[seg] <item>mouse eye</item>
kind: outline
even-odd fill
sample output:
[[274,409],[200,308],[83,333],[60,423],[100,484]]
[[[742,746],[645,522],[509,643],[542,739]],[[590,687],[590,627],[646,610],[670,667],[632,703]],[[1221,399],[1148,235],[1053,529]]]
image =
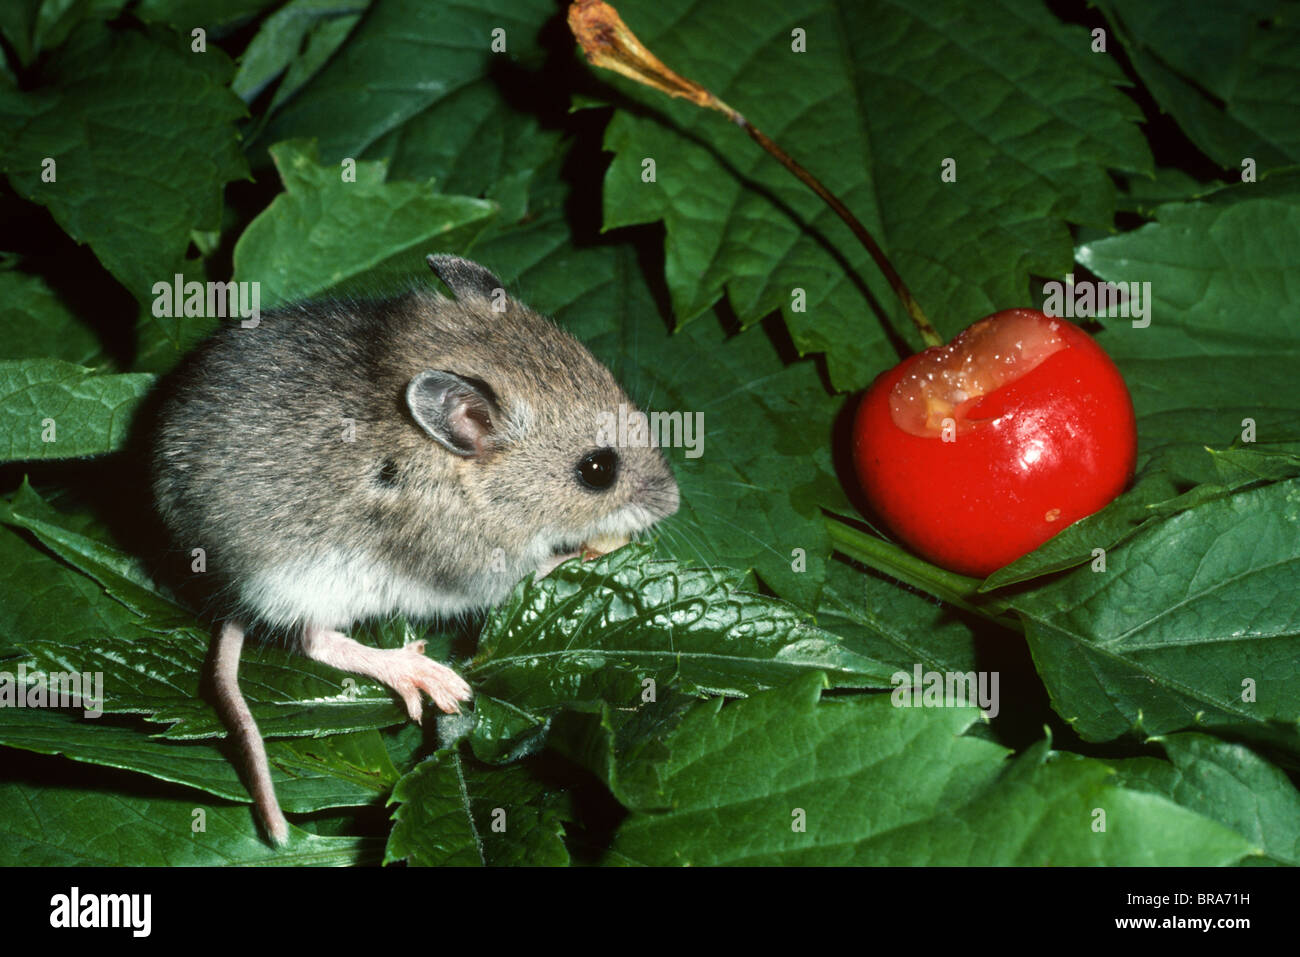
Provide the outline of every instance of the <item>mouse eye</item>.
[[589,489],[604,490],[612,485],[617,475],[618,455],[612,448],[602,448],[586,454],[577,464],[576,471],[580,482]]

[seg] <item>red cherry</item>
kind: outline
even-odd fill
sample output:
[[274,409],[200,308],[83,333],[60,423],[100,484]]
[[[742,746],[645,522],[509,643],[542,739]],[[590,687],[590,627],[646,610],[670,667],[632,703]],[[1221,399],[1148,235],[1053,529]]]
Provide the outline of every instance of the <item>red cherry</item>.
[[1087,334],[1073,324],[1031,309],[1002,310],[975,323],[945,346],[932,347],[910,357],[878,377],[863,397],[854,422],[854,457],[860,481],[871,507],[901,541],[936,565],[981,578],[1029,552],[1072,523],[1102,508],[1123,490],[1133,475],[1137,450],[1135,417],[1130,395],[1115,364]]

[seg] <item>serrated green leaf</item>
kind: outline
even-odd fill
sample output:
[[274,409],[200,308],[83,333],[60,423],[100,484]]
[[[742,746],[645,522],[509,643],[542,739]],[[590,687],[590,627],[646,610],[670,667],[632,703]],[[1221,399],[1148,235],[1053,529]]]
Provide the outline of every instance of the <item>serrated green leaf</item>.
[[[78,27],[42,71],[43,85],[29,92],[0,94],[0,162],[15,190],[24,198],[47,207],[60,226],[77,241],[88,243],[103,264],[141,304],[152,300],[152,285],[184,270],[185,254],[193,230],[215,228],[220,222],[222,188],[226,182],[248,175],[234,124],[243,112],[243,104],[224,87],[224,54],[214,49],[199,57],[181,52],[178,41],[89,22]],[[56,161],[56,179],[44,180],[46,158]]]
[[1245,418],[1256,419],[1256,441],[1292,451],[1300,449],[1300,406],[1291,385],[1300,362],[1300,305],[1293,288],[1300,237],[1300,170],[1272,175],[1265,182],[1225,188],[1196,202],[1168,204],[1157,210],[1158,221],[1128,233],[1080,246],[1075,258],[1103,279],[1115,283],[1150,282],[1149,327],[1111,320],[1098,340],[1119,365],[1135,401],[1142,444],[1194,441],[1201,445],[1225,445],[1241,440]]
[[[618,830],[607,860],[611,863],[672,864],[803,864],[962,865],[1229,864],[1258,851],[1255,845],[1218,823],[1159,796],[1120,788],[1113,770],[1100,761],[1051,751],[1043,741],[1009,764],[1005,748],[966,734],[978,712],[968,708],[894,708],[888,695],[821,698],[822,683],[813,674],[742,702],[699,704],[667,739],[672,756],[654,769],[672,810],[658,813],[633,812]],[[1098,809],[1105,811],[1104,831],[1094,830]]]
[[[994,309],[1023,305],[1030,274],[1056,275],[1069,265],[1067,221],[1108,225],[1115,194],[1106,167],[1148,172],[1151,158],[1134,124],[1138,112],[1114,88],[1122,79],[1111,59],[1091,54],[1086,32],[1057,23],[1039,4],[1009,0],[975,9],[961,3],[751,3],[677,1],[621,5],[627,25],[669,66],[706,85],[819,175],[873,232],[940,331],[949,336]],[[746,325],[780,307],[800,352],[825,352],[832,383],[843,390],[860,386],[898,359],[874,310],[879,302],[904,338],[916,340],[892,294],[850,232],[815,196],[751,143],[741,130],[712,114],[603,73],[599,78],[647,109],[615,112],[605,143],[616,155],[604,182],[606,227],[663,220],[667,231],[665,271],[679,323],[695,318],[723,293]],[[808,53],[792,52],[791,27],[806,29]],[[642,181],[642,162],[656,159],[656,182]],[[945,158],[956,162],[956,182],[940,179]],[[791,308],[794,289],[807,292],[806,312]]]
[[[480,85],[491,88],[493,71],[498,61],[491,48],[493,28],[504,29],[509,60],[536,61],[543,53],[535,37],[540,23],[557,12],[546,0],[492,0],[471,5],[423,3],[418,0],[400,0],[375,5],[359,24],[345,48],[291,100],[283,104],[251,148],[256,149],[286,139],[308,136],[319,138],[321,154],[328,162],[364,155],[372,143],[465,89]],[[489,111],[507,113],[498,97]],[[343,100],[353,105],[341,116],[338,105]],[[459,137],[443,128],[438,135]]]
[[[655,764],[667,760],[671,753],[665,741],[698,701],[695,697],[671,688],[656,692],[654,699],[641,701],[634,707],[612,707],[603,703],[597,713],[566,711],[557,715],[548,729],[546,747],[592,772],[624,807],[646,810],[664,808],[668,802],[656,777],[645,778],[643,772]],[[630,778],[630,786],[623,783]]]
[[[479,650],[468,671],[479,702],[489,698],[504,703],[528,725],[539,729],[562,706],[595,712],[604,703],[634,707],[648,678],[658,685],[678,684],[687,693],[747,695],[808,671],[827,672],[839,686],[886,686],[893,669],[849,650],[835,636],[816,627],[805,613],[783,602],[740,590],[740,576],[728,570],[681,567],[673,562],[652,559],[646,546],[629,546],[593,563],[566,562],[541,581],[521,582],[507,602],[490,615],[480,636]],[[480,757],[499,757],[507,740],[501,727],[478,725],[472,740]]]
[[0,655],[19,654],[19,640],[47,638],[72,642],[131,627],[138,619],[125,608],[106,596],[96,583],[72,570],[33,546],[29,541],[9,528],[0,529]]
[[369,0],[355,0],[343,5],[336,0],[290,0],[263,23],[241,57],[238,71],[232,81],[231,88],[244,102],[251,102],[271,83],[298,60],[308,41],[321,26],[328,25],[343,28],[341,40],[369,6]]
[[926,671],[968,672],[976,669],[975,645],[970,627],[952,613],[949,607],[879,575],[865,574],[839,561],[831,563],[822,602],[817,611],[818,623],[841,638],[845,646],[858,653],[910,674],[914,665],[920,663]]
[[1087,740],[1108,740],[1134,729],[1153,735],[1194,727],[1246,735],[1300,752],[1300,693],[1294,683],[1294,662],[1300,654],[1300,608],[1290,599],[1300,558],[1300,539],[1294,528],[1300,517],[1300,480],[1293,479],[1246,490],[1199,504],[1145,530],[1108,556],[1104,573],[1083,567],[1012,600],[1026,622],[1026,634],[1037,667],[1052,696],[1053,707]]
[[1187,808],[1226,825],[1257,846],[1274,862],[1294,866],[1300,864],[1300,794],[1285,773],[1243,745],[1222,741],[1203,734],[1183,733],[1156,738],[1170,761],[1142,757],[1114,762],[1123,786],[1137,790],[1149,790],[1165,796]]
[[106,543],[71,529],[65,516],[49,505],[25,481],[0,516],[0,520],[30,532],[53,553],[96,580],[117,600],[149,623],[155,631],[169,631],[194,624],[193,616],[169,597],[162,595],[148,576],[139,560]]
[[563,840],[563,815],[558,797],[530,775],[524,766],[495,767],[479,762],[455,750],[439,750],[401,779],[393,790],[392,803],[398,804],[385,856],[385,863],[401,861],[418,866],[451,865],[510,865],[553,866],[569,864],[569,856]]
[[[0,538],[14,557],[13,578],[0,603],[0,625],[10,625],[9,640],[29,655],[29,667],[43,671],[104,673],[104,712],[139,714],[173,725],[163,733],[173,739],[220,737],[226,728],[200,693],[200,679],[208,654],[209,638],[203,625],[155,588],[134,559],[109,544],[74,531],[71,522],[41,501],[34,491],[25,487],[0,514],[2,520],[38,531],[41,539],[80,574],[43,555],[6,530]],[[368,679],[350,676],[273,645],[255,644],[244,651],[240,683],[264,736],[314,736],[376,729],[408,720],[388,689]],[[391,648],[417,636],[400,620],[359,629],[372,643]],[[46,607],[63,609],[52,617]]]
[[[170,724],[163,734],[172,740],[223,737],[227,730],[209,703],[200,696],[200,680],[208,655],[208,639],[194,628],[157,635],[138,622],[134,631],[92,635],[76,644],[19,637],[16,643],[31,655],[31,666],[45,672],[102,672],[105,676],[105,712],[144,715],[148,720]],[[366,679],[354,678],[276,647],[260,646],[245,651],[239,682],[264,736],[310,736],[376,729],[407,720],[388,690]]]
[[1295,53],[1300,46],[1300,28],[1290,4],[1273,0],[1248,0],[1231,4],[1205,3],[1190,5],[1174,0],[1099,0],[1098,4],[1124,44],[1135,69],[1163,110],[1171,114],[1195,145],[1223,167],[1239,171],[1244,158],[1252,157],[1262,169],[1300,160],[1300,135],[1294,109],[1300,90],[1300,70]]
[[236,281],[255,281],[261,283],[261,307],[267,308],[319,294],[363,273],[382,274],[387,270],[410,277],[431,250],[455,248],[481,230],[496,210],[492,203],[470,198],[438,195],[429,184],[403,182],[385,183],[382,163],[356,163],[356,182],[344,181],[341,169],[319,166],[313,144],[299,142],[278,143],[271,151],[286,188],[242,234],[234,251]]

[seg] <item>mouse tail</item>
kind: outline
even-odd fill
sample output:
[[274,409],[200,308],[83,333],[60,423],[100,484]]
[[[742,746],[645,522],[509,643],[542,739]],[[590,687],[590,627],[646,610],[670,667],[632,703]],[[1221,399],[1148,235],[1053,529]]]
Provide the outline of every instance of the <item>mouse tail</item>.
[[219,710],[242,756],[249,790],[268,837],[277,847],[288,843],[288,825],[276,797],[265,747],[259,730],[238,685],[238,669],[244,636],[244,628],[231,620],[222,624],[215,641],[213,676]]

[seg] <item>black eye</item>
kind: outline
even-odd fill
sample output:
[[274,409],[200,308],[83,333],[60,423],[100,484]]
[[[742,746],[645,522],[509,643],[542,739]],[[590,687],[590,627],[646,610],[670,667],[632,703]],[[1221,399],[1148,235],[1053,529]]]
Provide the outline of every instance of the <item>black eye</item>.
[[618,455],[612,448],[602,448],[589,453],[579,460],[576,470],[580,482],[588,488],[595,490],[605,490],[613,484],[617,475]]

